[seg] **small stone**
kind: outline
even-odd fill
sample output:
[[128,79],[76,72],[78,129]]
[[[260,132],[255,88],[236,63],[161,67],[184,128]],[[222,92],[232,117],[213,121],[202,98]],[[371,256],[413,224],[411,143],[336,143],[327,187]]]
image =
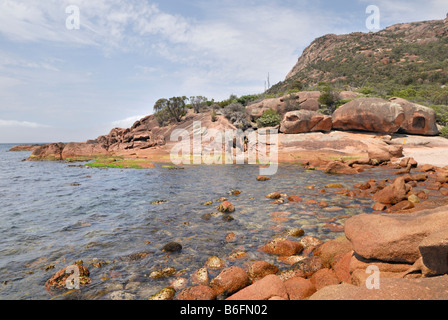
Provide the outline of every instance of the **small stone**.
[[274,192],[269,194],[265,197],[267,198],[272,199],[279,199],[281,198],[281,194],[278,192]]
[[176,242],[171,242],[167,244],[162,248],[162,251],[171,252],[180,252],[182,249],[182,245]]
[[202,204],[205,206],[208,206],[213,204],[213,201],[208,201]]
[[418,196],[414,194],[413,194],[408,197],[408,201],[409,201],[415,204],[418,203],[420,203],[420,200]]
[[340,183],[331,183],[329,184],[328,184],[324,187],[329,188],[343,188],[343,185]]
[[206,267],[213,270],[225,268],[225,264],[224,262],[221,258],[214,256],[210,257],[209,257],[205,264],[205,268]]
[[149,298],[148,300],[163,300],[167,301],[170,300],[174,300],[175,293],[176,293],[175,289],[171,287],[168,287],[161,290]]
[[297,195],[290,195],[287,199],[289,200],[287,201],[296,202],[303,201],[303,199]]
[[266,181],[270,180],[270,178],[265,176],[258,176],[257,179],[257,181]]
[[292,228],[287,231],[287,235],[289,236],[296,237],[300,237],[304,235],[305,233],[305,231],[303,229],[299,228]]
[[234,206],[231,202],[227,201],[225,201],[220,205],[218,206],[217,210],[224,213],[230,213],[235,211],[235,207]]

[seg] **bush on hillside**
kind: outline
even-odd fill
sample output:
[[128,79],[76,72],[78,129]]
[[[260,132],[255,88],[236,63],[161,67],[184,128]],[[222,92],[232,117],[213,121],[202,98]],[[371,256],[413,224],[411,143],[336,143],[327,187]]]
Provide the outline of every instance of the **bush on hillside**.
[[261,117],[257,120],[257,124],[258,128],[269,127],[274,127],[280,124],[282,118],[281,117],[275,110],[271,109],[265,111]]

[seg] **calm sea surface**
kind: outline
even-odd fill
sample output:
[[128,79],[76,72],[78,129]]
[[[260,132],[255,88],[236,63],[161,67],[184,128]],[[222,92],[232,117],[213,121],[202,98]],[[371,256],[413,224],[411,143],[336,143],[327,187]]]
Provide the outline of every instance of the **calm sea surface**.
[[[326,193],[319,192],[327,183],[338,182],[351,189],[358,182],[388,177],[389,172],[374,170],[355,176],[331,176],[318,171],[307,171],[296,165],[282,165],[269,182],[257,182],[258,166],[241,165],[221,166],[185,166],[184,170],[167,170],[158,165],[156,169],[145,170],[88,168],[79,163],[21,161],[29,156],[31,152],[8,152],[13,145],[0,144],[0,299],[110,299],[117,290],[129,293],[128,298],[147,299],[179,276],[188,279],[192,272],[203,266],[208,257],[217,256],[226,260],[228,266],[234,265],[243,266],[250,260],[266,260],[284,269],[289,268],[274,257],[256,251],[260,246],[291,228],[303,228],[307,234],[325,240],[339,237],[343,233],[331,232],[324,225],[335,217],[335,223],[343,224],[348,216],[371,212],[372,201],[350,198],[330,190]],[[80,259],[90,271],[92,283],[76,293],[60,296],[45,289],[45,283],[54,273]],[[275,204],[264,196],[274,191],[301,196],[305,200],[325,201],[331,206],[322,209],[315,204],[291,203]],[[225,222],[220,215],[214,215],[208,221],[201,218],[204,214],[215,213],[219,197],[227,197],[235,206],[234,221]],[[184,274],[156,280],[149,277],[150,272],[166,267],[173,267]],[[180,242],[184,248],[180,253],[167,255],[160,250],[167,242]],[[243,260],[229,261],[228,257],[239,250],[248,253]],[[236,242],[225,242],[226,235],[233,232],[236,236]],[[231,189],[241,190],[238,196],[227,195]],[[275,219],[270,213],[279,211],[286,212]],[[161,199],[168,202],[157,205],[151,203]],[[203,202],[213,200],[213,206],[204,206]],[[147,253],[141,259],[136,253]],[[315,189],[305,189],[310,185],[316,185]]]

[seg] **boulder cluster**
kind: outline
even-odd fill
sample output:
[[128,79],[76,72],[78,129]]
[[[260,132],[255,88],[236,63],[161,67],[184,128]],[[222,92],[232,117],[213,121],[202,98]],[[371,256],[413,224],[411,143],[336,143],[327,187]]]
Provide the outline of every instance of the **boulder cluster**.
[[380,98],[358,98],[347,103],[338,108],[331,116],[321,114],[313,110],[302,109],[300,110],[287,112],[284,117],[280,127],[280,131],[286,134],[294,134],[319,131],[322,132],[328,132],[332,130],[373,132],[385,134],[402,133],[432,136],[439,134],[436,122],[436,116],[434,110],[427,107],[416,104],[400,98],[393,98],[388,101]]

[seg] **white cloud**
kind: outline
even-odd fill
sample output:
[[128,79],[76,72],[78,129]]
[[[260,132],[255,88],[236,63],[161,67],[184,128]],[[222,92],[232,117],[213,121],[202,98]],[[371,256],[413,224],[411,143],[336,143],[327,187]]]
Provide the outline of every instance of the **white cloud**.
[[130,127],[137,121],[145,117],[145,115],[141,115],[137,116],[132,116],[121,120],[115,121],[114,120],[111,124],[113,127],[126,128]]
[[45,125],[33,122],[24,121],[8,120],[4,120],[0,119],[0,127],[16,127],[35,128],[50,128],[50,126]]

